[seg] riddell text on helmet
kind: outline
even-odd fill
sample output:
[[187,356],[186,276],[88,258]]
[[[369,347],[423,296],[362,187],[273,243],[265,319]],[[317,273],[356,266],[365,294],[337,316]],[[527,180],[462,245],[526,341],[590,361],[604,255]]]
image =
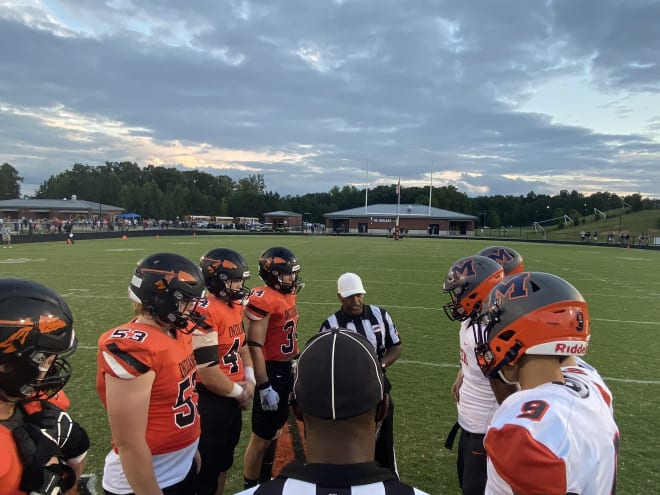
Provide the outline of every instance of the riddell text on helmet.
[[557,343],[555,347],[555,353],[559,354],[570,355],[582,356],[582,355],[586,354],[587,349],[587,345],[583,343],[577,343],[572,345],[568,345],[564,343]]

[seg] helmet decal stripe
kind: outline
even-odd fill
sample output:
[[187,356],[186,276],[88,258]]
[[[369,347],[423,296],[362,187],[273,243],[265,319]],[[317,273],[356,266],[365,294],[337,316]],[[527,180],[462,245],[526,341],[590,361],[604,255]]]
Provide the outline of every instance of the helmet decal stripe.
[[36,323],[30,318],[17,321],[5,320],[0,320],[0,326],[9,327],[18,327],[17,331],[7,337],[4,341],[0,342],[0,352],[5,353],[14,353],[17,349],[16,344],[24,345],[31,331],[36,329],[45,334],[54,332],[66,328],[67,323],[60,318],[50,315],[42,315]]

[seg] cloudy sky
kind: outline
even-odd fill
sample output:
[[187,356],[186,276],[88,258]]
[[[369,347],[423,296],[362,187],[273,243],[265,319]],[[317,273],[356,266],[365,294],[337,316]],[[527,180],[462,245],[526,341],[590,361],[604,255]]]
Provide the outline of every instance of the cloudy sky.
[[111,160],[196,169],[237,178],[263,173],[267,189],[285,195],[327,191],[333,186],[395,184],[400,176],[403,187],[428,184],[453,185],[470,196],[500,194],[557,193],[562,189],[660,197],[660,2],[654,0],[361,0],[0,0],[0,163],[10,162],[24,178],[23,193],[29,193],[50,176],[80,163],[96,166]]

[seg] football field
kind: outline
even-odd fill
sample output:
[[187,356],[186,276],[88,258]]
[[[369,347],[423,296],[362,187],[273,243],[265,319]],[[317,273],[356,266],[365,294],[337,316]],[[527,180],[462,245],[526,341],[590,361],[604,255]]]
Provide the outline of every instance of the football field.
[[[385,307],[392,315],[403,341],[402,357],[388,370],[395,404],[395,439],[401,479],[432,494],[458,494],[455,469],[456,452],[444,449],[444,438],[456,419],[455,405],[449,391],[458,369],[458,323],[448,321],[441,307],[449,299],[440,291],[447,269],[458,258],[470,255],[493,243],[479,240],[401,239],[303,235],[224,235],[136,238],[129,234],[127,239],[86,240],[80,236],[72,246],[63,242],[19,244],[0,253],[2,275],[34,279],[62,293],[72,309],[79,342],[78,352],[71,358],[75,374],[66,389],[73,402],[71,414],[89,431],[92,443],[88,472],[95,472],[100,479],[104,457],[110,447],[107,419],[95,392],[96,340],[103,331],[132,318],[132,306],[126,291],[137,260],[149,254],[162,251],[177,252],[197,262],[204,252],[216,247],[229,247],[242,253],[249,263],[252,274],[249,287],[259,286],[257,258],[266,247],[284,245],[297,253],[306,287],[298,294],[300,345],[317,332],[321,321],[339,308],[336,292],[336,279],[342,272],[353,271],[362,277],[367,293],[365,302]],[[621,432],[621,444],[617,493],[625,495],[660,494],[660,411],[660,251],[628,249],[589,245],[568,245],[508,242],[525,258],[525,270],[550,272],[565,278],[580,290],[589,304],[593,335],[586,359],[600,371],[613,392],[616,418]],[[249,413],[245,413],[243,433],[233,468],[229,473],[226,494],[242,489],[242,457],[249,430]]]

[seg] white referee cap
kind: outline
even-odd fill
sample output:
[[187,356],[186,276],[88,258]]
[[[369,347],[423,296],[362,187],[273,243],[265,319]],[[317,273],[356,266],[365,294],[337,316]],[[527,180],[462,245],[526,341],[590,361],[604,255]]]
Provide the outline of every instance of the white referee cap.
[[363,286],[361,278],[357,274],[348,272],[349,273],[345,273],[339,277],[337,282],[338,290],[338,294],[342,297],[346,298],[356,294],[366,294],[366,291]]

